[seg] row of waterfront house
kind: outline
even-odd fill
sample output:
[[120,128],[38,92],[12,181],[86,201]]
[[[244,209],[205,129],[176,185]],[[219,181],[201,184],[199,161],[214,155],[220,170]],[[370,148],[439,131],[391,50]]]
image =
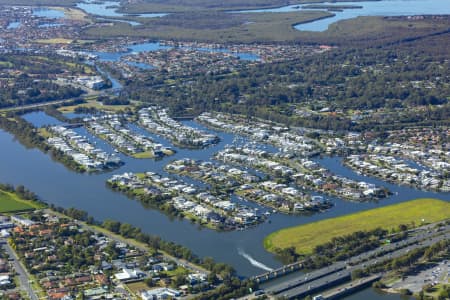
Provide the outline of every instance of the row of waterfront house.
[[144,108],[139,111],[139,123],[145,128],[151,132],[165,137],[171,140],[175,144],[180,146],[201,148],[217,143],[220,139],[215,135],[211,134],[202,130],[185,125],[169,117],[167,110],[161,107],[151,106],[153,107]]
[[[147,172],[144,174],[139,174],[127,173],[114,175],[107,181],[112,187],[122,191],[131,191],[131,194],[145,201],[158,204],[160,208],[170,211],[175,210],[177,214],[181,214],[187,218],[213,228],[228,230],[237,229],[256,224],[260,222],[264,219],[256,210],[244,205],[232,202],[227,195],[214,193],[205,188],[200,188],[177,179],[162,176],[153,172]],[[170,205],[169,209],[166,205]]]
[[160,157],[173,152],[170,148],[164,147],[162,144],[154,142],[150,137],[138,133],[126,127],[127,120],[119,115],[105,115],[100,117],[95,116],[87,119],[85,119],[87,125],[87,129],[97,136],[105,140],[122,152],[128,155],[141,158]]
[[100,170],[119,166],[121,163],[121,159],[113,154],[109,154],[93,145],[86,137],[77,133],[72,129],[61,126],[53,126],[48,129],[52,136],[47,139],[48,144],[63,153],[67,156],[72,158],[75,162],[82,166],[85,170],[90,171]]

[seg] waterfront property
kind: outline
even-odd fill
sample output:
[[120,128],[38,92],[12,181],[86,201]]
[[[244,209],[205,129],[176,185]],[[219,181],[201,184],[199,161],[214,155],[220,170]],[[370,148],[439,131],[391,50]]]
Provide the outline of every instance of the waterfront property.
[[401,184],[410,185],[422,189],[436,190],[442,192],[450,192],[450,178],[448,178],[443,174],[448,168],[447,163],[439,170],[434,170],[420,169],[410,166],[405,160],[397,158],[393,156],[377,154],[370,154],[366,155],[350,155],[345,161],[346,165],[356,170],[368,175],[381,178],[387,181]]
[[66,156],[71,158],[85,170],[90,171],[96,171],[104,169],[114,168],[120,166],[122,162],[119,157],[118,157],[113,154],[109,154],[102,150],[97,148],[87,140],[87,138],[78,134],[74,130],[61,126],[52,126],[47,131],[52,135],[47,139],[47,143],[52,147],[62,152]]
[[[215,158],[222,161],[233,164],[242,164],[261,171],[271,175],[285,183],[284,189],[289,187],[285,184],[290,184],[294,183],[306,190],[311,190],[355,201],[360,201],[383,198],[387,196],[387,190],[369,183],[361,181],[357,181],[337,175],[332,173],[315,162],[306,158],[295,159],[288,153],[270,153],[263,150],[254,149],[247,147],[231,147],[221,151],[216,154]],[[275,184],[268,183],[264,186],[270,189]],[[292,190],[290,194],[296,194],[296,190]]]
[[144,108],[139,111],[139,123],[146,129],[153,133],[160,135],[169,139],[176,145],[184,147],[196,148],[200,148],[215,144],[219,141],[219,137],[201,130],[186,126],[169,117],[167,110],[161,107],[151,106],[153,107]]
[[[96,217],[102,219],[111,217],[140,227],[147,232],[157,233],[165,239],[183,244],[202,256],[212,256],[219,261],[232,263],[241,275],[252,275],[260,272],[259,267],[253,265],[245,258],[237,253],[236,249],[240,247],[254,258],[272,268],[279,264],[272,255],[265,252],[261,242],[264,236],[270,232],[288,226],[292,226],[347,213],[403,201],[408,198],[419,197],[438,197],[442,199],[449,199],[445,194],[435,194],[417,190],[404,186],[388,185],[393,193],[386,201],[358,203],[342,201],[336,198],[330,199],[337,205],[332,209],[307,217],[273,214],[270,217],[271,222],[262,223],[256,230],[247,230],[217,235],[208,230],[197,231],[198,226],[177,218],[171,219],[156,210],[136,202],[127,200],[121,193],[113,193],[110,189],[106,188],[104,183],[106,174],[96,174],[88,176],[71,172],[39,151],[30,151],[12,139],[11,135],[5,132],[0,132],[0,136],[3,152],[2,161],[3,181],[18,184],[24,184],[37,191],[47,202],[66,207],[75,206],[88,211]],[[186,157],[202,160],[210,158],[211,154],[224,148],[226,144],[232,144],[236,135],[216,132],[223,141],[219,145],[205,148],[200,151],[176,148],[177,152],[175,158],[180,159]],[[381,181],[362,177],[341,165],[339,157],[314,160],[336,174],[358,180],[383,185]],[[163,168],[171,158],[165,158],[161,161],[149,162],[148,166],[144,166],[142,160],[136,160],[130,157],[124,157],[128,167],[120,172],[142,172],[148,170],[163,174]],[[187,122],[191,126],[201,126],[194,122]],[[46,177],[42,178],[42,170],[47,170]],[[250,201],[243,204],[254,205]],[[259,205],[259,211],[265,210]],[[31,164],[36,168],[28,168]],[[245,166],[240,163],[240,169]],[[103,143],[98,143],[99,148]],[[128,208],[123,210],[124,205]],[[83,185],[83,189],[78,188]]]
[[[280,183],[269,180],[264,180],[259,176],[252,174],[246,170],[223,164],[219,164],[207,161],[196,161],[189,159],[180,159],[169,164],[164,168],[170,172],[200,180],[209,184],[213,190],[220,191],[223,193],[233,193],[246,200],[252,201],[274,209],[279,212],[292,213],[298,213],[306,211],[316,211],[328,208],[332,205],[323,199],[323,197],[317,196],[312,196],[286,184]],[[229,205],[222,204],[228,207]]]
[[165,155],[173,154],[172,150],[162,146],[162,144],[154,142],[151,138],[138,133],[131,130],[124,125],[127,121],[126,116],[116,115],[104,115],[102,116],[94,116],[90,118],[85,118],[86,125],[87,129],[95,135],[105,140],[122,152],[135,158],[148,158],[161,157]]
[[188,184],[184,181],[162,176],[153,172],[148,172],[141,174],[126,173],[119,175],[114,175],[108,180],[108,184],[114,189],[125,192],[129,196],[137,198],[145,204],[155,206],[168,213],[174,215],[179,215],[208,227],[220,230],[229,230],[240,229],[257,224],[265,220],[265,217],[261,215],[255,210],[244,205],[231,202],[228,195],[215,193]]
[[281,152],[291,153],[296,156],[307,157],[313,156],[320,153],[321,149],[318,143],[305,135],[308,132],[314,132],[314,130],[310,130],[306,132],[296,131],[290,129],[280,124],[258,120],[249,120],[241,116],[228,114],[217,113],[215,114],[206,112],[195,118],[200,122],[205,125],[216,129],[246,136],[253,140],[270,144],[280,149]]

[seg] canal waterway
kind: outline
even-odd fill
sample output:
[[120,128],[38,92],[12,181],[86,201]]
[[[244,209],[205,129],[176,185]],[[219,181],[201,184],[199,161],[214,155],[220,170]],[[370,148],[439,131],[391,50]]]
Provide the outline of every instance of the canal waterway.
[[[120,1],[104,1],[90,0],[86,0],[79,3],[78,2],[76,6],[81,9],[90,14],[105,17],[125,17],[130,15],[123,13],[117,11],[120,5]],[[144,14],[132,14],[132,16],[147,18],[161,17],[167,15],[166,13],[146,13]]]
[[[144,42],[146,43],[131,44],[126,46],[127,50],[125,51],[111,52],[107,52],[93,51],[89,53],[97,56],[99,61],[108,62],[118,61],[124,56],[129,55],[138,54],[142,52],[148,52],[171,49],[175,47],[173,47],[164,45],[158,42]],[[231,50],[224,48],[214,48],[192,47],[180,47],[183,49],[191,49],[204,52],[219,53],[231,53],[237,57],[243,60],[248,61],[256,61],[261,58],[257,55],[252,53],[244,52],[232,52]],[[141,63],[140,65],[139,62],[136,66],[146,69],[150,69],[153,67],[150,65]]]
[[6,29],[11,30],[9,29],[14,29],[18,28],[21,24],[21,22],[17,21],[15,22],[10,22],[7,27]]
[[[450,6],[448,0],[383,0],[379,1],[333,2],[316,3],[319,5],[324,5],[333,7],[346,6],[354,6],[354,8],[343,9],[342,11],[330,11],[335,16],[301,24],[294,26],[297,30],[306,31],[315,31],[319,32],[327,30],[329,25],[341,20],[351,19],[361,16],[405,16],[428,15],[437,15],[450,14]],[[238,11],[247,13],[252,12],[288,12],[312,10],[307,6],[311,4],[300,4],[296,5],[291,5],[275,8]],[[327,11],[326,7],[319,9],[312,9],[314,10]]]
[[[326,212],[305,216],[293,216],[275,213],[268,217],[270,221],[244,231],[218,232],[200,227],[185,220],[174,219],[150,208],[144,208],[140,203],[110,189],[104,183],[114,174],[121,174],[125,172],[139,172],[152,171],[167,175],[163,169],[165,165],[173,159],[190,158],[209,161],[214,153],[222,149],[228,144],[232,144],[236,137],[232,134],[214,131],[222,140],[219,144],[201,150],[183,149],[174,146],[164,138],[149,134],[153,138],[166,146],[171,146],[177,151],[175,155],[158,160],[148,159],[135,159],[119,153],[126,165],[107,173],[95,174],[81,174],[70,171],[61,164],[52,160],[49,156],[36,149],[28,149],[15,140],[13,136],[0,130],[0,143],[2,147],[2,154],[0,158],[0,182],[16,184],[23,184],[41,196],[46,201],[62,207],[74,207],[85,210],[98,220],[113,219],[139,226],[146,232],[160,236],[165,239],[187,246],[200,256],[213,256],[216,260],[229,263],[235,267],[241,275],[248,276],[263,272],[262,266],[273,268],[280,266],[280,262],[276,261],[272,255],[264,250],[262,242],[266,235],[281,228],[301,224],[408,200],[419,197],[433,197],[450,201],[450,195],[415,190],[407,187],[391,185],[372,178],[364,177],[341,165],[340,158],[328,157],[319,160],[319,162],[337,174],[356,179],[361,179],[391,188],[396,194],[380,202],[357,203],[331,198],[336,206]],[[40,111],[25,115],[25,119],[38,126],[62,123]],[[92,136],[83,128],[77,128],[77,132],[87,137],[99,147],[110,153],[114,150],[109,144]],[[188,120],[187,125],[203,128],[200,124]],[[133,130],[144,132],[140,127],[132,126]]]

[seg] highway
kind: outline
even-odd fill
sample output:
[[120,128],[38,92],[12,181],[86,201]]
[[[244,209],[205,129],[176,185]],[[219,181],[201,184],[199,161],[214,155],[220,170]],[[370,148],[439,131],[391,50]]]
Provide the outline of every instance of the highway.
[[265,289],[268,293],[277,294],[282,292],[293,288],[300,285],[304,285],[307,283],[311,282],[328,275],[333,274],[337,272],[346,268],[346,262],[338,262],[330,266],[311,272],[307,274],[300,275],[292,280],[285,281],[273,287]]
[[265,289],[270,294],[281,296],[290,299],[305,296],[319,290],[323,290],[326,287],[330,287],[350,279],[352,271],[359,269],[363,269],[371,265],[377,264],[381,262],[400,257],[415,249],[429,246],[445,239],[450,239],[450,225],[447,225],[438,232],[433,231],[428,228],[420,228],[412,231],[413,235],[402,241],[388,245],[383,246],[371,251],[356,256],[345,262],[341,261],[324,268],[305,274],[300,274],[296,277]]
[[[75,99],[73,98],[69,98],[71,99],[60,100],[44,102],[40,103],[23,105],[19,106],[8,107],[6,108],[0,109],[0,111],[4,112],[22,110],[36,108],[52,105],[58,104],[69,103]],[[80,98],[83,98],[81,95]]]

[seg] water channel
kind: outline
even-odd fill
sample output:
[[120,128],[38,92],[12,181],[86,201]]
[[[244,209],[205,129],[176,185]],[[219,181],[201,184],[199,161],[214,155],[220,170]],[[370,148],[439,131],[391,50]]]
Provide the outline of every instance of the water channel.
[[[405,16],[428,15],[439,15],[450,14],[450,6],[447,0],[379,0],[381,1],[331,2],[318,3],[315,5],[321,5],[333,7],[347,6],[353,8],[347,8],[340,10],[331,10],[334,16],[293,26],[298,30],[305,31],[324,31],[328,29],[329,25],[341,20],[351,19],[361,16]],[[138,22],[113,18],[130,16],[125,13],[117,12],[120,2],[114,1],[105,1],[87,0],[82,2],[77,3],[77,7],[85,11],[86,13],[98,16],[105,20],[130,23],[133,27],[141,24]],[[231,13],[293,12],[297,11],[314,10],[327,11],[327,7],[321,8],[308,9],[308,4],[295,4],[275,8],[233,11]],[[33,11],[33,15],[50,18],[60,18],[64,17],[64,12],[46,8],[40,8]],[[167,13],[145,13],[141,14],[131,14],[131,16],[146,18],[163,17]]]
[[[0,182],[25,185],[50,203],[65,207],[74,207],[85,210],[97,219],[102,220],[109,218],[139,226],[145,231],[187,246],[200,256],[211,256],[218,260],[232,264],[241,275],[248,276],[262,272],[261,263],[273,269],[281,264],[262,247],[262,240],[267,234],[284,227],[301,224],[399,202],[419,197],[433,197],[450,201],[450,195],[415,190],[408,187],[394,185],[360,175],[341,165],[339,157],[326,157],[317,161],[337,174],[386,186],[396,194],[380,202],[356,203],[334,199],[335,207],[325,212],[308,216],[290,216],[282,214],[273,214],[269,217],[270,221],[248,230],[229,232],[217,232],[199,227],[184,220],[172,219],[157,211],[143,208],[141,204],[107,188],[104,182],[113,174],[120,174],[124,172],[137,172],[152,171],[164,174],[163,167],[173,159],[186,158],[209,160],[214,153],[224,148],[225,144],[231,144],[235,138],[234,134],[212,131],[220,136],[221,142],[217,145],[201,150],[182,149],[175,147],[164,138],[149,134],[148,135],[167,146],[171,146],[178,151],[173,157],[166,157],[161,160],[135,159],[119,154],[126,164],[120,168],[109,173],[97,174],[78,174],[67,169],[61,164],[52,160],[49,156],[36,149],[27,149],[19,143],[8,133],[0,131],[0,143],[2,147],[2,154],[0,158]],[[38,126],[62,123],[40,111],[25,115],[26,120]],[[77,128],[78,133],[86,136],[99,147],[110,153],[114,150],[110,145],[93,137],[84,128]],[[202,127],[191,120],[188,125]],[[135,126],[133,129],[146,132]]]
[[[107,52],[93,51],[89,53],[97,56],[99,61],[108,62],[120,61],[123,56],[137,54],[141,52],[149,52],[163,50],[167,50],[175,47],[164,45],[158,42],[143,42],[145,43],[131,44],[126,46],[127,50],[126,51],[112,52]],[[252,53],[244,52],[232,52],[231,50],[224,48],[214,48],[192,47],[180,47],[183,49],[191,49],[203,52],[220,53],[231,53],[239,58],[244,61],[257,61],[261,58],[257,55]],[[152,69],[152,66],[144,63],[130,63],[143,69]]]
[[[123,13],[117,11],[120,5],[120,1],[103,1],[91,0],[87,0],[76,4],[76,6],[84,11],[89,14],[101,16],[106,17],[125,17],[130,15]],[[168,14],[164,13],[144,13],[142,14],[131,14],[131,16],[146,18],[162,17]]]
[[[362,16],[404,16],[427,15],[437,15],[450,14],[450,6],[448,0],[383,0],[379,1],[333,2],[316,3],[319,5],[334,6],[354,6],[354,8],[344,9],[341,11],[330,11],[335,15],[331,17],[294,26],[297,30],[306,31],[316,31],[320,32],[328,29],[329,25],[341,20],[345,20]],[[306,7],[310,4],[296,5],[291,5],[275,8],[238,11],[247,13],[252,12],[288,12],[312,10]],[[316,10],[327,11],[327,8],[315,9]],[[355,8],[360,6],[363,8]]]

